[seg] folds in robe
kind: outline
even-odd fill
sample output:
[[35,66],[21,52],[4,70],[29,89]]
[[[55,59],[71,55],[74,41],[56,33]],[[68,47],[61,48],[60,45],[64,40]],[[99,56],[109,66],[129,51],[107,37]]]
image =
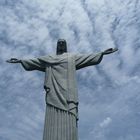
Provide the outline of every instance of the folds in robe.
[[89,66],[99,64],[101,61],[103,56],[102,53],[85,55],[86,54],[77,54],[65,53],[61,55],[57,55],[45,56],[37,58],[25,60],[21,60],[21,63],[24,68],[29,71],[33,70],[37,70],[45,72],[45,76],[44,87],[49,88],[49,92],[46,93],[46,103],[63,110],[69,111],[75,115],[77,116],[77,111],[72,110],[78,107],[78,94],[76,80],[76,70]]

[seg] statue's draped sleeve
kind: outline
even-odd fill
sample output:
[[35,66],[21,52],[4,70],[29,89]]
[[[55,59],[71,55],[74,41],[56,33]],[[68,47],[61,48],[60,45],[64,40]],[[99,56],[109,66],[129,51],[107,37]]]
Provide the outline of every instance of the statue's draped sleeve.
[[43,61],[39,58],[34,58],[32,59],[27,59],[21,60],[21,63],[25,70],[29,71],[36,70],[43,71],[44,73],[45,69],[45,62]]
[[79,54],[75,55],[75,62],[76,70],[89,66],[94,65],[96,65],[100,63],[103,57],[103,53],[101,52],[102,53],[92,54]]

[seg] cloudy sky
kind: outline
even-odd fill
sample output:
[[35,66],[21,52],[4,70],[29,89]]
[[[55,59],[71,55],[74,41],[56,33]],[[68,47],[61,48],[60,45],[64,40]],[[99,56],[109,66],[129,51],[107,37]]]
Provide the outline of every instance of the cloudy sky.
[[85,68],[77,71],[77,80],[79,92],[79,119],[79,140],[140,140],[140,72],[140,48],[140,0],[54,0],[0,0],[0,140],[42,140],[45,110],[45,94],[43,89],[44,73],[36,71],[28,72],[23,69],[20,64],[8,64],[4,60],[14,57],[22,59],[27,58],[31,58],[49,54],[54,54],[56,49],[56,41],[60,38],[65,38],[68,43],[68,48],[69,52],[91,53],[99,52],[111,47],[118,47],[119,51],[113,54],[104,57],[103,61],[99,65]]

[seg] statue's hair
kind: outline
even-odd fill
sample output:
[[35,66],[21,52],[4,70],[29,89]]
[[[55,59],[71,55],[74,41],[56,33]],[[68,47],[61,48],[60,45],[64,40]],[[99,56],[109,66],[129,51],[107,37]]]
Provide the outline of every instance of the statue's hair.
[[62,41],[65,42],[67,41],[64,39],[58,39],[58,42]]

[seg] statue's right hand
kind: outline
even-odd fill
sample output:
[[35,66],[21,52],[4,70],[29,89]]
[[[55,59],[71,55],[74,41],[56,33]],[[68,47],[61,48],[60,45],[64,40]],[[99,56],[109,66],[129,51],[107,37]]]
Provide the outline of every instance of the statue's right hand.
[[6,60],[6,62],[11,63],[20,63],[22,61],[16,58],[12,58],[8,60]]

